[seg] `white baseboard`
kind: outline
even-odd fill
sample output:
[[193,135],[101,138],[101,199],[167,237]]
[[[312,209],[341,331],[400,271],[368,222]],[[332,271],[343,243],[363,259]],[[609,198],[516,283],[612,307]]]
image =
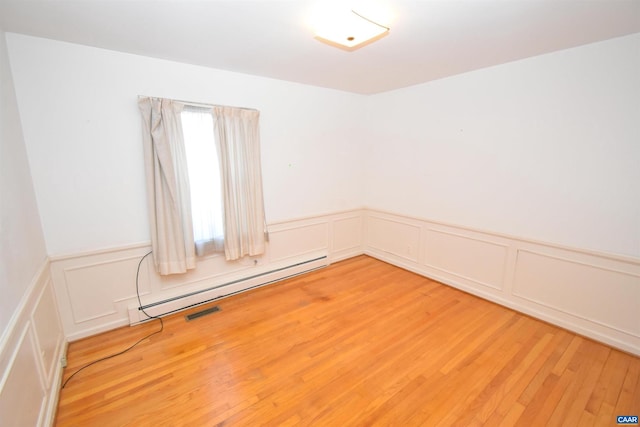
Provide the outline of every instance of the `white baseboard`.
[[64,369],[62,365],[62,359],[66,360],[68,342],[63,339],[62,344],[56,353],[56,359],[58,362],[57,367],[54,372],[54,375],[51,382],[51,391],[45,411],[44,416],[45,423],[42,425],[52,426],[54,425],[55,417],[57,412],[57,408],[59,400],[59,390],[61,389]]

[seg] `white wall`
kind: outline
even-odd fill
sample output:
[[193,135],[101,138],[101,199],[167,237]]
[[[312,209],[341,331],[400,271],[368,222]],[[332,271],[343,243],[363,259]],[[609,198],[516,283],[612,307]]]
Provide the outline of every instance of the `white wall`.
[[347,93],[150,58],[8,33],[10,55],[28,152],[49,256],[145,242],[149,239],[137,94],[255,108],[261,111],[262,162],[267,220],[271,222],[361,207],[361,188],[358,116],[359,96]]
[[335,91],[8,33],[9,48],[32,174],[50,256],[148,241],[139,122],[135,96],[139,94],[258,108],[262,113],[263,170],[268,221],[274,222],[366,206],[408,215],[579,248],[640,257],[640,105],[636,102],[640,97],[640,35],[633,35],[502,65],[383,94],[366,97]]
[[365,205],[370,207],[407,215],[574,247],[640,257],[640,69],[640,35],[636,34],[489,68],[375,96],[368,101],[369,121],[376,131],[367,142]]
[[58,386],[61,376],[60,358],[64,351],[65,343],[53,290],[43,235],[24,142],[4,32],[0,31],[0,424],[14,426],[51,425],[56,406]]
[[45,261],[47,255],[28,163],[16,100],[12,75],[10,69],[4,32],[0,32],[0,296],[0,338],[6,332],[9,322],[21,300],[25,295],[34,277]]
[[[149,274],[143,281],[143,303],[228,282],[239,273],[261,272],[322,253],[333,261],[364,252],[634,352],[640,351],[640,331],[632,316],[640,287],[640,103],[640,34],[545,55],[369,97],[24,36],[9,33],[8,44],[20,115],[48,252],[52,259],[53,280],[67,336],[76,338],[127,323],[127,310],[137,305],[131,284],[137,262],[149,248],[139,116],[135,96],[139,94],[258,108],[262,113],[262,144],[267,216],[276,231],[269,253],[254,264],[228,264],[215,257],[204,260],[194,274],[160,279]],[[630,305],[618,314],[606,311],[622,300]],[[547,272],[558,272],[551,283]],[[549,267],[539,268],[542,257]]]

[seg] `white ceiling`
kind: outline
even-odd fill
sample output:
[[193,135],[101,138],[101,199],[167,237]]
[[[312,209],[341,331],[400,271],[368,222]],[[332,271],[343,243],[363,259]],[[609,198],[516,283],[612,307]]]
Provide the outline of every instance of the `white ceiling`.
[[[0,26],[3,30],[233,71],[365,94],[382,92],[502,63],[633,33],[640,32],[640,0],[375,0],[378,6],[384,6],[392,12],[381,23],[391,27],[390,33],[378,41],[350,53],[315,40],[307,23],[316,2],[304,0],[292,1],[230,1],[80,0],[0,0]],[[364,13],[368,4],[361,2],[358,11]]]

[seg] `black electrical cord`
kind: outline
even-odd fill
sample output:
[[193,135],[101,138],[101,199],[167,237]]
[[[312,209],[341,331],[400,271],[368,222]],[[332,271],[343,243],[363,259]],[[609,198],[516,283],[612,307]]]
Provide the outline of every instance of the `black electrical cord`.
[[143,341],[154,335],[161,333],[164,328],[163,319],[158,316],[152,316],[145,312],[145,311],[142,307],[139,291],[139,273],[142,262],[146,257],[152,253],[152,251],[150,251],[141,258],[138,265],[136,273],[136,293],[139,304],[138,309],[146,315],[148,319],[156,319],[160,321],[160,329],[146,336],[124,350],[119,352],[102,358],[89,363],[83,366],[77,370],[63,383],[61,388],[65,388],[68,382],[77,374],[83,370],[99,362],[110,359],[125,353],[133,348]]

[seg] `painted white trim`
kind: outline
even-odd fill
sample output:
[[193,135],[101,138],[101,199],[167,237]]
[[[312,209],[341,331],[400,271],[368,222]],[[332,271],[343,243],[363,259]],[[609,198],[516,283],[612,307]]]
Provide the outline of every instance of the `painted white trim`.
[[[544,306],[538,307],[520,303],[511,299],[471,286],[467,285],[430,271],[426,272],[422,269],[381,252],[367,250],[364,254],[415,273],[460,290],[533,317],[603,343],[626,352],[640,356],[640,346],[630,342],[629,337],[620,337],[609,333],[605,330],[598,329],[573,322],[561,316],[555,315]],[[630,338],[637,339],[637,335]]]
[[66,340],[70,343],[95,335],[129,325],[129,319],[117,319],[117,320],[106,322],[102,322],[96,326],[91,327],[83,329],[78,332],[73,333],[66,336]]
[[[197,304],[200,298],[209,299],[221,292],[212,290],[233,282],[234,292],[258,284],[251,281],[236,286],[236,281],[272,271],[323,256],[327,257],[326,264],[350,257],[362,254],[363,218],[361,209],[357,209],[279,222],[269,225],[270,241],[265,254],[227,263],[223,256],[215,255],[198,259],[198,267],[182,275],[158,276],[149,262],[144,262],[140,270],[139,285],[143,305],[166,300],[184,295],[199,294],[190,304]],[[135,266],[131,259],[141,259],[150,249],[149,244],[134,244],[116,248],[109,248],[52,258],[51,267],[53,281],[59,303],[66,338],[71,341],[138,321],[138,303],[135,291]],[[335,239],[340,241],[340,249],[333,251]],[[80,272],[72,276],[68,272]],[[132,306],[137,313],[131,314]]]
[[57,369],[54,370],[54,374],[50,386],[50,394],[44,414],[44,420],[43,425],[52,426],[54,425],[55,418],[60,395],[60,390],[62,383],[64,369],[61,364],[63,358],[66,358],[68,346],[68,342],[64,340],[59,348],[56,356],[57,364]]
[[23,314],[23,310],[27,305],[30,298],[35,289],[37,288],[42,276],[49,270],[49,260],[45,259],[31,281],[26,291],[19,302],[10,319],[6,328],[0,337],[0,354],[4,354],[7,345],[11,335],[16,328],[19,320]]
[[84,257],[88,257],[105,254],[115,253],[119,253],[123,251],[137,249],[145,247],[148,248],[151,246],[150,240],[146,242],[142,242],[120,246],[114,246],[108,247],[92,250],[83,251],[75,253],[57,254],[59,255],[48,256],[51,263],[62,261],[69,259],[76,259]]
[[7,369],[3,371],[0,377],[0,391],[2,391],[9,377],[20,349],[29,331],[29,324],[24,324],[21,331],[17,336],[15,346],[11,349],[11,353],[6,363]]
[[[395,241],[401,236],[391,235],[381,238],[376,247],[370,245],[367,237],[363,253],[381,260],[510,308],[634,354],[640,355],[640,321],[636,329],[628,330],[628,313],[604,313],[589,309],[603,302],[614,303],[608,293],[615,287],[632,301],[640,301],[640,259],[612,254],[605,254],[553,244],[544,243],[461,227],[368,209],[364,214],[367,225],[369,218],[403,223],[414,227],[421,225],[421,246],[427,245],[427,238],[423,232],[436,226],[436,231],[454,236],[480,241],[505,248],[506,252],[502,265],[494,267],[502,269],[504,284],[502,288],[488,287],[476,280],[458,272],[440,268],[429,264],[423,248],[419,251],[422,255],[417,263],[409,259],[402,253],[395,253],[392,248],[403,248],[403,243]],[[602,284],[595,282],[590,283],[591,295],[580,295],[575,306],[561,306],[555,303],[556,295],[550,295],[545,301],[524,296],[515,286],[519,266],[517,254],[522,252],[537,254],[562,265],[574,265],[622,275],[632,278],[632,284],[637,277],[637,287],[629,287],[629,279],[619,283],[609,282]],[[535,284],[537,275],[535,271],[529,271],[528,282]],[[574,284],[583,279],[584,273],[576,272]],[[550,263],[547,267],[553,272],[554,265]],[[573,277],[564,277],[569,284]],[[389,247],[380,247],[386,242]],[[627,296],[629,288],[633,294]],[[539,280],[544,280],[541,272]]]
[[[489,283],[466,275],[440,267],[429,262],[427,254],[426,246],[422,257],[420,258],[425,266],[449,274],[453,275],[465,280],[490,288],[500,291],[505,287],[505,274],[504,261],[503,264],[500,283],[496,284]],[[426,231],[436,233],[447,236],[474,241],[504,249],[504,258],[507,259],[509,247],[507,244],[500,243],[487,239],[480,238],[475,236],[464,235],[463,233],[447,231],[432,227],[426,227]],[[428,240],[425,235],[423,242],[425,246],[428,244]]]
[[[71,253],[65,253],[49,255],[48,260],[52,263],[62,261],[69,259],[75,259],[113,253],[120,253],[121,251],[143,248],[151,249],[151,241],[145,241],[143,242],[134,243],[118,246],[112,246],[101,248]],[[271,226],[276,228],[282,225],[286,226],[296,222],[317,220],[342,219],[342,215],[362,216],[363,207],[358,209],[340,210],[340,211],[311,215],[273,222],[267,223],[267,228],[270,233],[272,231]]]
[[630,263],[640,263],[640,259],[625,255],[611,253],[576,247],[511,235],[483,229],[476,229],[472,227],[412,216],[391,211],[377,209],[373,208],[365,207],[363,209],[365,216],[374,215],[383,215],[396,218],[399,222],[403,218],[411,223],[427,223],[433,225],[439,225],[461,231],[465,231],[486,236],[491,236],[519,242],[563,250],[592,256],[600,258]]
[[[626,329],[622,327],[618,327],[607,322],[587,317],[583,314],[562,307],[551,302],[546,302],[534,297],[530,297],[516,290],[514,281],[514,288],[512,295],[526,301],[545,307],[591,322],[632,337],[634,336],[634,332]],[[619,269],[602,267],[602,266],[592,264],[569,259],[565,257],[560,257],[535,251],[524,249],[519,249],[517,253],[529,253],[543,258],[595,269],[627,276],[638,279],[638,283],[640,286],[640,275],[629,272],[621,271]]]
[[267,224],[267,228],[278,226],[284,224],[289,224],[293,222],[312,220],[323,218],[341,219],[344,215],[351,216],[360,216],[364,208],[355,208],[357,209],[340,210],[338,211],[321,213],[316,215],[310,215],[299,217],[294,218],[287,220],[283,220]]
[[[43,396],[38,408],[29,409],[38,413],[38,426],[53,426],[59,395],[59,387],[63,372],[60,362],[61,358],[66,352],[66,343],[60,321],[56,298],[53,292],[49,259],[45,259],[33,278],[15,311],[3,336],[0,345],[0,392],[4,389],[7,380],[15,367],[16,358],[27,339],[29,345],[23,351],[31,350],[34,365],[32,369],[36,372]],[[52,349],[53,353],[44,359],[45,352],[38,337],[37,323],[45,321],[48,327],[54,330],[55,335]],[[8,391],[12,395],[23,393],[30,394],[34,390],[18,389]],[[43,299],[45,292],[51,292],[51,298]],[[46,318],[38,318],[39,313],[43,314]],[[5,419],[0,413],[0,418]]]
[[[371,209],[357,209],[278,222],[269,226],[278,251],[239,263],[228,263],[218,256],[204,258],[198,272],[179,277],[159,278],[150,268],[141,269],[140,287],[144,295],[143,304],[209,288],[307,259],[314,255],[327,255],[329,263],[364,254],[374,257],[478,296],[632,353],[640,355],[640,333],[629,327],[628,319],[613,312],[609,318],[598,318],[598,312],[589,312],[587,303],[571,313],[566,307],[554,305],[553,295],[547,300],[526,299],[514,285],[519,273],[518,254],[522,251],[542,254],[557,260],[625,274],[639,279],[638,294],[640,298],[640,260],[614,254],[604,254],[588,250],[521,238]],[[121,271],[127,266],[114,260],[142,257],[149,249],[148,244],[136,244],[56,258],[52,261],[52,275],[58,298],[67,300],[60,301],[66,339],[74,340],[128,324],[131,320],[130,308],[138,305],[132,299],[130,290],[111,297],[114,313],[78,322],[71,318],[69,296],[65,295],[67,286],[63,271],[68,268],[96,268],[91,266],[108,266],[107,273],[117,278],[131,273]],[[477,242],[491,245],[504,250],[504,256],[494,253],[487,258],[491,265],[485,270],[483,265],[466,269],[464,262],[457,259],[438,265],[430,265],[426,248],[430,244],[449,243],[449,239],[461,239],[448,247],[449,256],[455,256],[460,246],[461,256],[473,256],[483,249]],[[371,220],[388,221],[401,227],[402,234],[393,233],[394,227],[376,229],[376,242],[372,242]],[[607,288],[590,297],[607,300]],[[628,279],[625,285],[618,285],[618,292],[628,293]],[[536,271],[526,278],[528,283],[536,283]],[[439,232],[437,242],[429,241],[431,232]],[[107,306],[103,301],[95,301],[95,309]],[[631,287],[633,294],[628,298],[636,298],[635,288]],[[601,289],[596,285],[592,285],[592,289]],[[501,286],[494,282],[499,278]],[[627,319],[626,324],[619,319]],[[86,301],[89,306],[94,302]]]

